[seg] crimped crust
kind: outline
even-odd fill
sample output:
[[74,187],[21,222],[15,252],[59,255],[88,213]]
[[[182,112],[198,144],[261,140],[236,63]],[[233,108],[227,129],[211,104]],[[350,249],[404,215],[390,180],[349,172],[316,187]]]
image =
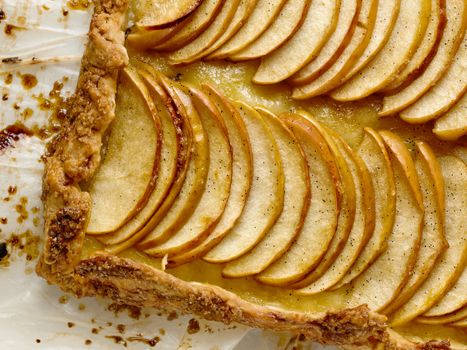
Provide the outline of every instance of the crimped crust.
[[384,349],[449,349],[449,343],[433,341],[423,344],[410,342],[387,328],[385,317],[370,311],[366,305],[336,312],[308,314],[252,304],[219,287],[181,280],[167,273],[131,260],[109,255],[97,255],[85,260],[80,259],[91,203],[89,194],[81,189],[80,184],[91,179],[99,164],[103,136],[115,114],[115,99],[118,72],[128,63],[122,28],[129,0],[97,0],[89,32],[89,40],[82,61],[80,76],[75,93],[67,102],[67,119],[60,132],[49,145],[45,157],[45,172],[43,182],[43,199],[45,210],[45,248],[36,269],[37,273],[65,291],[81,296],[103,296],[119,303],[137,306],[151,306],[195,314],[204,318],[228,323],[237,322],[254,327],[299,333],[310,339],[324,343]]

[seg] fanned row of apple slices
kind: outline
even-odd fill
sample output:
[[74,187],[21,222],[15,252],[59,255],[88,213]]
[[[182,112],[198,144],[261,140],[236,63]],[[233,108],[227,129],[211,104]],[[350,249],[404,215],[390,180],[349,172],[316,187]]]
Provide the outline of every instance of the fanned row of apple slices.
[[292,98],[305,99],[324,94],[340,101],[358,100],[375,93],[384,95],[380,116],[398,114],[408,123],[422,123],[441,117],[435,124],[434,133],[443,139],[452,140],[467,134],[467,120],[465,116],[465,93],[467,89],[467,45],[465,33],[467,22],[467,4],[463,0],[238,0],[203,0],[200,6],[185,19],[165,28],[138,29],[128,37],[129,44],[144,49],[150,48],[160,52],[167,52],[171,64],[186,64],[201,59],[228,59],[234,61],[262,59],[252,81],[261,84],[271,84],[287,80],[293,87]]
[[[251,276],[261,283],[289,289],[299,294],[310,295],[342,288],[346,290],[346,305],[350,307],[366,303],[373,309],[389,315],[394,324],[402,324],[419,316],[420,322],[435,323],[457,322],[465,317],[467,278],[465,268],[467,257],[467,164],[455,156],[437,157],[425,142],[416,142],[415,160],[403,141],[392,132],[365,129],[363,141],[357,149],[352,149],[342,137],[304,111],[277,116],[262,107],[254,108],[242,102],[232,102],[211,86],[196,87],[171,81],[148,65],[141,63],[122,72],[119,84],[116,115],[107,144],[102,166],[88,187],[94,204],[87,231],[106,245],[106,250],[116,254],[133,246],[151,257],[163,258],[169,268],[201,258],[210,263],[222,264],[222,276],[233,278]],[[466,149],[459,148],[455,153],[461,156]]]

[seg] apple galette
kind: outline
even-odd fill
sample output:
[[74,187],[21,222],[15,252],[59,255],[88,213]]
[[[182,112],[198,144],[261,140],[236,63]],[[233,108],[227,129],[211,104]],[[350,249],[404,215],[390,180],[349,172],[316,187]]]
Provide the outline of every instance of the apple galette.
[[[215,320],[296,333],[323,343],[382,349],[465,349],[467,345],[467,147],[462,136],[467,130],[465,110],[467,4],[462,0],[137,0],[128,6],[126,0],[101,0],[96,2],[76,92],[66,103],[67,117],[60,132],[49,144],[45,158],[44,193],[46,245],[36,271],[51,282],[79,296],[102,295],[124,304],[175,309]],[[398,113],[401,118],[381,118]]]

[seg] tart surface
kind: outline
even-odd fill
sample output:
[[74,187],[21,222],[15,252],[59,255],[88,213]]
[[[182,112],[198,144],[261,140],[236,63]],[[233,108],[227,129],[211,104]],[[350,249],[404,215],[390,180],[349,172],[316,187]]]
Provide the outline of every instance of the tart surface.
[[[388,348],[447,348],[446,338],[453,348],[462,348],[467,342],[462,326],[451,327],[444,324],[462,322],[466,294],[451,298],[453,306],[444,306],[446,313],[459,312],[459,317],[440,319],[443,298],[462,281],[467,253],[465,237],[466,167],[461,155],[466,145],[438,141],[428,125],[410,126],[397,119],[378,119],[379,98],[369,97],[357,103],[338,103],[325,96],[303,101],[291,100],[291,88],[283,83],[265,87],[253,83],[259,62],[200,61],[193,47],[186,50],[195,62],[182,66],[173,66],[174,54],[140,50],[132,45],[131,33],[125,48],[123,30],[126,1],[97,2],[76,93],[68,103],[68,121],[48,149],[44,182],[47,245],[37,270],[45,278],[78,295],[102,295],[126,304],[174,308],[224,322],[238,321],[252,326],[297,332],[324,343],[370,346],[381,344]],[[103,215],[116,220],[106,230],[87,230],[97,203],[106,193],[117,195],[111,205],[126,204],[126,216],[115,210],[94,212],[96,224]],[[111,145],[125,147],[139,155],[115,160]],[[98,180],[118,176],[123,181],[95,190]],[[239,5],[226,0],[225,24]],[[119,192],[118,185],[125,181],[139,185],[131,191]],[[127,133],[132,125],[142,125],[145,133]],[[104,164],[128,173],[103,172]],[[193,13],[172,26],[180,26],[197,14]],[[428,324],[434,316],[440,321],[438,325]],[[136,162],[145,163],[145,174]],[[437,298],[425,298],[435,290]],[[220,33],[210,37],[211,46]],[[433,284],[442,277],[442,287]],[[155,30],[169,31],[170,26]]]

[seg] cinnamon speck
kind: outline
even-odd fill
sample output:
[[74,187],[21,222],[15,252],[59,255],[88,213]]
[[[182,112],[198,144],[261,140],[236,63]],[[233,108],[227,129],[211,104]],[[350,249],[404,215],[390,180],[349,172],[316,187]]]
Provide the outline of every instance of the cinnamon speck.
[[7,190],[9,195],[11,195],[11,196],[16,194],[17,192],[17,186],[11,185],[7,188],[9,189]]
[[2,101],[7,101],[9,99],[9,95],[6,93],[5,92],[2,96]]
[[35,342],[39,344],[40,342],[41,344],[41,339],[36,339]]
[[116,327],[117,331],[121,334],[125,333],[126,326],[122,324],[118,324]]
[[11,73],[7,73],[4,80],[5,84],[8,85],[12,83],[13,81],[13,74]]
[[84,343],[87,347],[88,346],[92,345],[92,341],[90,339],[86,339]]
[[72,328],[76,325],[72,322],[67,322],[67,323],[68,328]]
[[7,244],[4,242],[0,242],[0,260],[1,260],[7,256],[8,254]]
[[92,334],[98,334],[99,333],[99,329],[97,328],[92,328],[91,331]]
[[80,303],[78,306],[78,309],[81,311],[85,310],[85,308],[86,308],[84,304]]
[[29,90],[36,86],[38,82],[37,77],[32,74],[22,74],[21,77],[21,82],[24,89]]
[[8,218],[4,217],[1,217],[0,220],[0,224],[6,225],[8,222]]
[[69,301],[70,297],[67,295],[64,295],[60,296],[58,300],[60,304],[67,304]]

